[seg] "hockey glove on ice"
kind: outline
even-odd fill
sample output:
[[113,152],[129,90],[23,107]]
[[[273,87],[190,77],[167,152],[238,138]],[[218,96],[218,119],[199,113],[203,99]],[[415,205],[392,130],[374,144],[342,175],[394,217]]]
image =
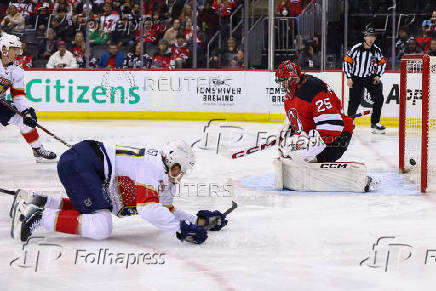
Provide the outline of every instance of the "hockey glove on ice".
[[227,223],[226,216],[219,211],[218,210],[212,211],[214,212],[207,210],[200,210],[197,214],[198,219],[197,218],[197,222],[198,224],[198,220],[203,219],[205,221],[203,227],[207,230],[214,231],[218,231],[222,229]]
[[22,112],[23,115],[24,113],[25,117],[23,117],[23,123],[28,126],[32,128],[35,128],[37,125],[37,118],[35,110],[31,107],[30,107],[23,111]]
[[194,224],[187,224],[186,221],[181,221],[180,224],[180,231],[176,233],[176,236],[179,240],[199,244],[203,243],[207,238],[207,231],[202,226],[198,226]]

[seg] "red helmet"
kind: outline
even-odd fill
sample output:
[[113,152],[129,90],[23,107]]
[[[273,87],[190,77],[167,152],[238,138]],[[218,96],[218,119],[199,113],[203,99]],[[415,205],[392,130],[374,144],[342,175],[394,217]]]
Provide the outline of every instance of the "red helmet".
[[288,60],[286,60],[279,65],[275,73],[276,78],[276,82],[280,84],[284,81],[288,80],[288,88],[287,88],[289,93],[294,94],[296,87],[296,83],[297,85],[300,81],[301,75],[302,75],[301,70],[301,68],[296,64]]

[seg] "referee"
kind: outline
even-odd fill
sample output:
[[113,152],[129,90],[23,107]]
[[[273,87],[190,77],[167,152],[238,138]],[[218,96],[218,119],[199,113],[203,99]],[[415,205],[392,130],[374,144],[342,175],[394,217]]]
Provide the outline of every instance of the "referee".
[[343,69],[347,79],[347,84],[349,88],[349,100],[347,114],[349,116],[355,115],[363,97],[363,90],[365,87],[370,94],[373,103],[373,111],[371,117],[371,123],[372,133],[385,133],[385,127],[379,123],[384,99],[382,91],[382,85],[380,79],[385,70],[386,64],[386,60],[383,56],[379,47],[374,44],[376,37],[375,30],[369,24],[362,33],[364,34],[364,41],[353,46],[347,53],[344,58]]

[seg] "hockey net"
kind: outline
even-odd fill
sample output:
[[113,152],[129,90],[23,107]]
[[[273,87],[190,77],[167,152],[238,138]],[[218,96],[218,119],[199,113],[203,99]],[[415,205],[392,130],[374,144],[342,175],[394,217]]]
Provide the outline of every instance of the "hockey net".
[[399,144],[399,165],[400,171],[406,174],[408,178],[418,185],[421,192],[436,191],[436,57],[430,57],[427,55],[404,55],[401,61],[400,94]]

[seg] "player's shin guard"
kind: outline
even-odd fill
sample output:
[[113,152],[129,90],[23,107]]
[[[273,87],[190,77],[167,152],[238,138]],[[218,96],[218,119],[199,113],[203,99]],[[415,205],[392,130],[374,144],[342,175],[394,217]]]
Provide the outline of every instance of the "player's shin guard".
[[44,228],[48,230],[71,234],[80,234],[80,217],[81,215],[79,211],[75,210],[61,210],[46,208],[43,213],[42,220],[42,224]]
[[36,129],[37,128],[28,128],[31,130],[29,131],[25,129],[21,129],[20,131],[22,135],[28,144],[30,144],[32,148],[37,148],[41,146],[41,143],[39,139],[39,135]]
[[107,238],[112,233],[112,218],[110,210],[99,210],[91,214],[80,214],[80,212],[76,210],[66,210],[44,209],[42,220],[42,225],[48,230],[71,234],[76,234],[85,237],[99,240]]

